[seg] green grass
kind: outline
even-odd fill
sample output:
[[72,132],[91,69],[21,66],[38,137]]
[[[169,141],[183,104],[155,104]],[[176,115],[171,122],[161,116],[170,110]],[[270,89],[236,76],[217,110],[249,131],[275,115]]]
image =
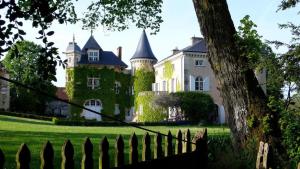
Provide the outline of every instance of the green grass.
[[[86,137],[90,137],[91,140],[94,146],[94,152],[95,168],[98,168],[99,144],[104,136],[107,136],[110,144],[111,163],[113,163],[114,148],[115,140],[118,135],[122,135],[125,143],[125,163],[128,163],[128,148],[130,135],[135,132],[139,140],[139,149],[141,150],[142,137],[146,133],[142,130],[130,127],[106,127],[64,126],[55,126],[52,122],[22,118],[13,117],[0,115],[0,146],[6,157],[5,168],[10,169],[16,168],[15,157],[18,149],[22,143],[26,143],[31,151],[31,168],[39,168],[40,162],[40,156],[39,158],[40,151],[44,143],[48,140],[52,143],[55,153],[55,168],[60,168],[61,154],[61,147],[66,139],[70,139],[74,147],[75,153],[75,168],[79,169],[82,153],[81,146]],[[166,134],[170,130],[174,136],[179,129],[184,130],[188,128],[191,130],[192,134],[203,129],[205,127],[193,126],[152,126],[146,128]],[[209,137],[229,134],[229,128],[213,126],[208,128],[208,133]],[[138,154],[142,154],[140,150]],[[154,135],[151,132],[150,135]],[[173,143],[175,143],[174,139]]]

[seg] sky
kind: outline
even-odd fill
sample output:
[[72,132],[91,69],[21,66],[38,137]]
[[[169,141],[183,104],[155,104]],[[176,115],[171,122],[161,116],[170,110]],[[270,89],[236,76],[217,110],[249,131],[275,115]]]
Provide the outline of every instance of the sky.
[[[160,30],[156,35],[150,35],[151,30],[146,30],[152,50],[157,59],[160,60],[170,55],[171,55],[171,50],[177,47],[181,49],[191,44],[190,38],[194,36],[198,36],[202,37],[193,6],[192,0],[163,0],[162,16],[164,21],[161,25]],[[290,33],[286,30],[280,30],[278,27],[278,23],[284,23],[291,22],[299,24],[299,15],[297,15],[297,8],[276,12],[281,0],[227,0],[232,19],[236,28],[237,28],[241,19],[246,15],[250,15],[250,19],[254,21],[257,25],[257,29],[263,40],[278,40],[286,42],[289,42],[290,38]],[[136,49],[142,30],[137,28],[131,24],[129,29],[121,32],[114,32],[108,31],[100,27],[93,31],[93,35],[104,51],[114,51],[115,52],[118,46],[122,46],[123,52],[122,60],[130,67],[130,63],[129,61]],[[82,30],[82,25],[79,21],[76,25],[53,23],[49,30],[54,30],[55,34],[50,39],[59,49],[59,53],[62,59],[67,59],[63,53],[66,49],[68,43],[72,41],[74,33],[76,43],[82,48],[91,34],[89,30]],[[24,29],[27,33],[24,39],[40,43],[40,41],[34,38],[38,36],[37,29],[33,29],[29,23],[24,23]],[[65,86],[65,70],[61,67],[57,67],[57,82],[54,82],[55,85],[61,87]],[[77,12],[79,16],[83,13],[89,4],[89,0],[78,0],[75,4]]]

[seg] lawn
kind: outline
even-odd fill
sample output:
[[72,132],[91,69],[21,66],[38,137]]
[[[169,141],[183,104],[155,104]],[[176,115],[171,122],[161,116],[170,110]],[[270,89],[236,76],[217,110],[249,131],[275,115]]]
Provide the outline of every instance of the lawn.
[[[135,132],[139,140],[139,149],[141,149],[142,138],[145,132],[142,130],[130,127],[101,127],[69,126],[59,126],[55,125],[51,122],[6,116],[0,115],[0,147],[4,153],[6,159],[5,168],[10,169],[16,168],[15,157],[18,149],[22,143],[26,143],[31,151],[31,168],[39,168],[40,162],[39,157],[40,151],[44,143],[48,140],[52,143],[55,153],[55,168],[60,168],[61,154],[61,147],[66,139],[70,139],[74,147],[75,153],[75,168],[80,169],[80,164],[82,152],[81,148],[82,144],[86,137],[90,138],[94,146],[94,152],[95,168],[98,168],[98,164],[97,160],[99,156],[99,144],[103,137],[107,135],[110,145],[110,149],[111,159],[113,159],[115,139],[119,135],[123,136],[125,144],[125,163],[128,163],[128,148],[130,135]],[[174,136],[179,129],[184,130],[189,128],[192,134],[203,129],[205,127],[195,126],[150,126],[146,128],[166,134],[170,130]],[[212,126],[208,128],[208,137],[229,135],[229,129],[222,127]],[[148,134],[152,135],[154,134],[150,133]],[[173,143],[175,143],[174,139]]]

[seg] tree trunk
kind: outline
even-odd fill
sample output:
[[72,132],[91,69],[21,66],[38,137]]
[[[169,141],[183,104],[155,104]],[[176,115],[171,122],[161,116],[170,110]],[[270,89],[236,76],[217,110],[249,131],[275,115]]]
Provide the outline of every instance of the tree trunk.
[[[200,27],[208,48],[208,58],[219,84],[219,88],[226,112],[228,113],[228,121],[236,146],[242,148],[247,139],[254,136],[256,138],[267,142],[279,136],[278,125],[275,123],[271,123],[271,121],[276,121],[274,114],[270,112],[267,106],[267,99],[257,80],[253,71],[248,65],[248,61],[246,57],[241,57],[239,50],[236,44],[236,31],[227,6],[226,0],[193,0],[194,6]],[[248,124],[250,119],[252,125]]]

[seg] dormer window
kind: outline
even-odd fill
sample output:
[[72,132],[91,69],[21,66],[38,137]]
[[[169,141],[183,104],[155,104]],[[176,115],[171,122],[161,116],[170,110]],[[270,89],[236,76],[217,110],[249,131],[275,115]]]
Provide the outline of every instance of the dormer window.
[[199,59],[195,60],[195,66],[204,66],[204,60],[202,59]]
[[97,50],[89,50],[87,51],[88,55],[88,61],[93,61],[91,62],[95,61],[98,61],[99,59],[99,51]]

